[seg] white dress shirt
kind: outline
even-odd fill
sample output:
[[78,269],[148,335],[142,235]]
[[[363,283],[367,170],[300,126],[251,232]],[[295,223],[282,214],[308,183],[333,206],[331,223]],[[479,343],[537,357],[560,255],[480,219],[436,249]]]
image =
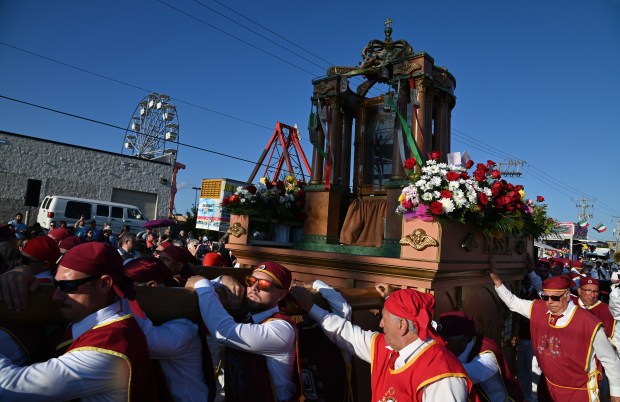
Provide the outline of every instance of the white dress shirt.
[[480,384],[490,401],[506,401],[508,396],[501,376],[499,366],[494,354],[489,352],[476,355],[468,364],[467,359],[477,339],[474,336],[470,341],[463,352],[458,356],[473,384]]
[[[150,358],[158,360],[167,383],[167,387],[175,401],[205,402],[208,398],[208,388],[205,381],[202,357],[202,346],[197,325],[188,319],[177,319],[166,322],[160,325],[153,325],[150,319],[135,318],[146,337]],[[125,298],[123,305],[124,311],[131,312],[129,305]]]
[[[594,352],[591,357],[588,368],[588,372],[592,372],[596,369],[595,356],[601,362],[609,379],[611,396],[620,396],[620,360],[606,336],[601,325],[596,332],[592,345]],[[530,318],[531,306],[534,301],[520,299],[503,285],[495,289],[500,298],[510,310],[518,313],[527,318]],[[573,310],[578,308],[573,302],[569,300],[567,309],[557,321],[555,325],[559,327],[566,326],[573,315]],[[589,341],[584,340],[584,345]]]
[[[331,314],[314,304],[308,315],[321,325],[328,338],[342,349],[357,356],[370,364],[371,356],[372,337],[378,332],[363,330],[349,321],[335,314]],[[441,402],[448,402],[467,401],[468,394],[466,380],[459,377],[446,377],[424,387],[422,399],[426,402],[434,401]],[[420,352],[432,339],[430,338],[424,341],[418,339],[399,351],[399,356],[395,362],[395,369],[402,367],[413,358],[417,356]]]
[[246,324],[236,323],[223,307],[210,281],[206,280],[199,280],[194,287],[199,298],[199,304],[202,317],[210,333],[220,342],[229,347],[265,356],[272,383],[278,400],[288,400],[296,394],[296,384],[292,381],[294,368],[296,332],[294,328],[284,320],[272,320],[264,324],[258,324],[280,310],[277,306],[271,309],[252,315],[253,321],[257,324]]
[[[51,401],[68,400],[80,398],[84,402],[115,401],[126,401],[128,397],[129,368],[123,358],[101,352],[88,350],[84,351],[69,352],[45,362],[23,367],[14,366],[4,355],[0,355],[0,401]],[[124,314],[119,303],[114,303],[92,314],[72,326],[73,340],[97,325],[121,318]]]
[[609,308],[612,315],[615,321],[616,321],[616,325],[613,337],[611,340],[613,345],[616,349],[618,356],[620,356],[620,288],[614,287],[610,294],[609,301]]

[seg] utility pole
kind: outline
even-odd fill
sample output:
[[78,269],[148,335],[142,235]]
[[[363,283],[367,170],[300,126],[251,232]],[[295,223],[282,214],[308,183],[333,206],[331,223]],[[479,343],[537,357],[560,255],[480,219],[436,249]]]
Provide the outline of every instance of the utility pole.
[[613,229],[615,246],[614,248],[614,252],[617,253],[620,251],[619,247],[620,239],[620,216],[612,216],[612,217],[616,222],[616,228]]
[[584,196],[583,196],[581,200],[572,200],[580,203],[576,204],[576,207],[582,211],[578,213],[578,221],[586,220],[590,218],[593,218],[594,215],[592,213],[588,213],[588,208],[592,208],[594,204],[588,204],[588,202],[596,200],[588,198]]
[[200,187],[192,187],[193,190],[195,190],[195,200],[193,208],[194,215],[197,216],[198,206],[197,207],[198,191],[202,190],[201,189]]
[[498,164],[498,169],[503,177],[521,177],[522,173],[520,172],[521,168],[526,162],[523,160],[516,160],[510,159],[512,160],[505,161]]

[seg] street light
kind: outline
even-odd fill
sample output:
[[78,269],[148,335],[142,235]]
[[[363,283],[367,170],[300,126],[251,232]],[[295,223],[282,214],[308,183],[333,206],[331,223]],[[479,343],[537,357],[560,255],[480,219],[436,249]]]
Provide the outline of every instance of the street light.
[[194,209],[196,215],[198,210],[197,204],[198,192],[198,191],[202,189],[199,187],[192,187],[193,190],[195,190],[195,198]]

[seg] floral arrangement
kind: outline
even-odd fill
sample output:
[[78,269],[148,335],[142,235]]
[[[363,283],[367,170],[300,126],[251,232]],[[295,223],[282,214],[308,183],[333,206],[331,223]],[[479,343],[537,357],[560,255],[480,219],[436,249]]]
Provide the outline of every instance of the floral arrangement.
[[415,159],[411,158],[405,161],[405,170],[412,183],[402,190],[396,212],[402,215],[409,214],[425,220],[455,220],[462,223],[472,223],[481,227],[487,236],[501,232],[511,234],[525,234],[536,238],[555,231],[557,222],[547,216],[547,207],[542,196],[537,196],[535,201],[525,198],[524,186],[511,184],[501,178],[501,174],[492,160],[488,160],[486,164],[478,163],[471,175],[467,172],[475,165],[470,159],[463,167],[439,162],[440,152],[434,152],[421,168],[417,166]]
[[288,175],[285,180],[271,181],[263,176],[256,185],[252,184],[245,187],[238,187],[235,193],[222,201],[222,207],[232,214],[253,216],[279,220],[284,221],[302,221],[307,217],[303,210],[305,203],[305,193],[303,189],[305,183],[296,179],[294,175]]

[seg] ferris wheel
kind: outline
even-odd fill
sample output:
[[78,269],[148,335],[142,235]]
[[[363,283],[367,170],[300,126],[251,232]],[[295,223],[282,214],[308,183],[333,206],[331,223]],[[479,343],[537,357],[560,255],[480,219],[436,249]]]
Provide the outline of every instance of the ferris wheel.
[[176,107],[167,94],[151,93],[140,101],[131,118],[124,137],[122,153],[146,159],[153,159],[169,154],[176,155],[178,151],[179,125]]

